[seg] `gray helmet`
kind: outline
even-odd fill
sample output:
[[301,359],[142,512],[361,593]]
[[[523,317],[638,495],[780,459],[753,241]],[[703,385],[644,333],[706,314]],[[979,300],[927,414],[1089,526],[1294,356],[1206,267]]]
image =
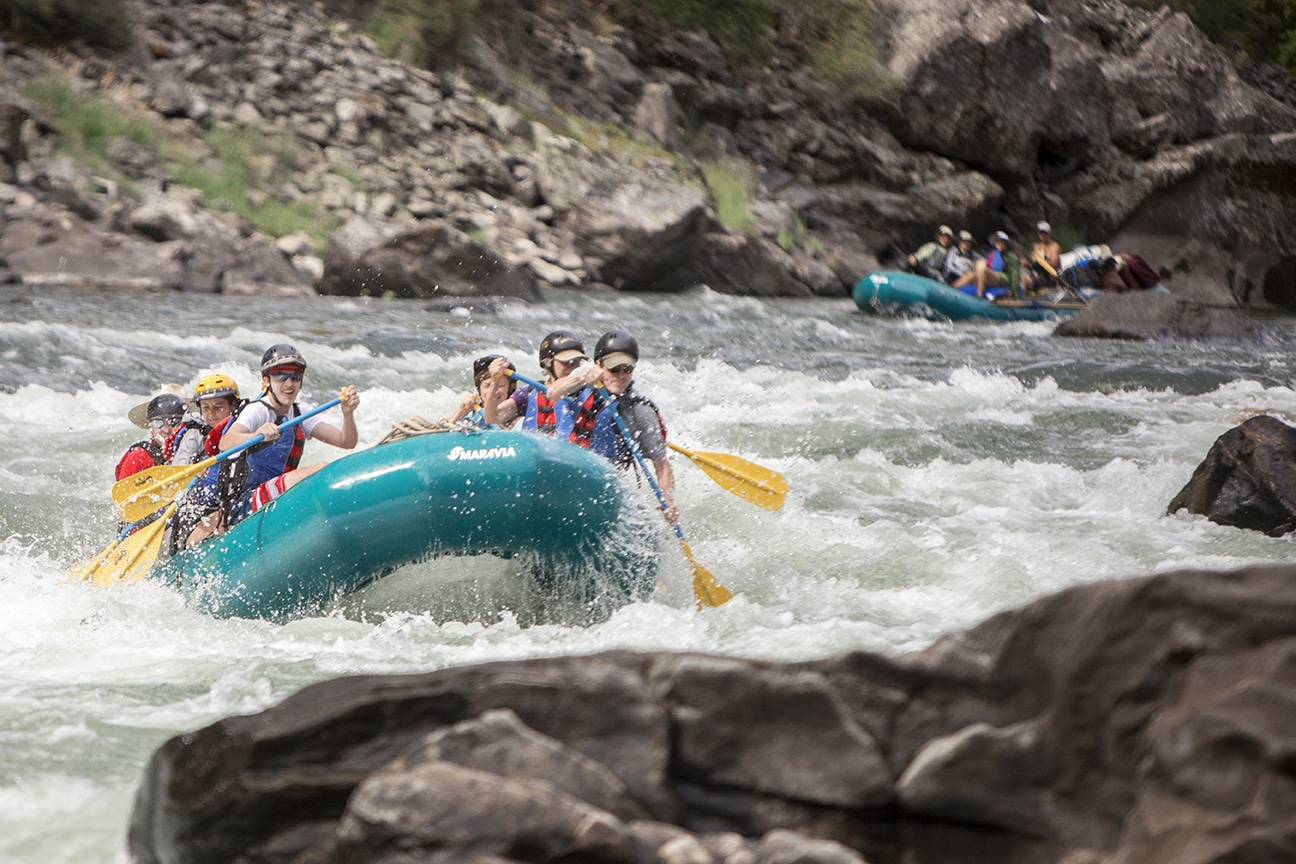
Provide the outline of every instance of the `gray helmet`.
[[278,343],[269,347],[263,355],[260,369],[263,376],[267,374],[272,368],[285,365],[300,365],[305,372],[307,364],[305,359],[295,347],[287,343]]
[[599,362],[610,355],[617,354],[627,355],[633,363],[639,361],[639,347],[636,339],[625,331],[614,330],[606,333],[598,340],[594,353],[594,361]]
[[[565,330],[556,330],[547,335],[541,342],[538,351],[538,358],[542,368],[547,368],[553,359],[559,355],[574,351],[580,356],[584,356],[585,350],[581,341],[575,334]],[[575,357],[565,357],[561,359],[575,359]]]
[[158,419],[172,419],[177,421],[183,417],[186,411],[186,403],[181,397],[167,393],[154,397],[148,404],[146,412],[146,420],[151,421]]

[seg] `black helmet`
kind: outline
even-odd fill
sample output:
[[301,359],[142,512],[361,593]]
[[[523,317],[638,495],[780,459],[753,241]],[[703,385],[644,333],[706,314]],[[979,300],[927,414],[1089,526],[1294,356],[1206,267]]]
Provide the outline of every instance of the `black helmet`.
[[[569,331],[563,330],[556,330],[547,335],[540,343],[538,353],[539,361],[542,368],[548,368],[549,362],[554,359],[573,360],[578,356],[584,359],[585,350],[579,338]],[[572,351],[578,352],[571,356]],[[557,355],[568,355],[562,357]]]
[[292,364],[301,366],[304,372],[307,364],[305,359],[295,347],[287,343],[278,343],[269,347],[263,355],[260,368],[263,376],[267,374],[271,369],[280,366]]
[[[495,354],[491,354],[476,359],[473,364],[474,376],[474,386],[479,387],[483,378],[485,378],[493,361],[497,359],[504,359],[503,355]],[[508,391],[511,396],[517,385],[516,379],[510,378]],[[515,373],[516,367],[510,362],[508,362],[508,368]]]
[[148,404],[146,412],[146,420],[151,421],[158,419],[181,419],[186,412],[186,403],[181,397],[168,393],[155,396]]
[[[628,363],[637,363],[639,356],[639,347],[636,339],[625,331],[614,330],[606,333],[599,339],[595,347],[594,360],[610,368]],[[624,355],[619,357],[612,355]]]

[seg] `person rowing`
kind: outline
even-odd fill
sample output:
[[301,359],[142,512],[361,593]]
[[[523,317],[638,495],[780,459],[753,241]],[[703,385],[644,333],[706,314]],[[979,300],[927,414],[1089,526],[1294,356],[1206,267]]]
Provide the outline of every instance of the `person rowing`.
[[337,427],[317,416],[309,418],[294,428],[289,435],[281,436],[277,425],[304,413],[296,400],[301,391],[308,364],[300,352],[288,343],[271,345],[264,353],[261,364],[263,395],[243,408],[219,441],[221,451],[229,450],[259,435],[265,435],[265,443],[226,461],[221,481],[223,497],[230,501],[228,523],[231,527],[269,503],[301,480],[321,469],[325,462],[299,468],[306,440],[315,439],[342,449],[353,450],[359,441],[354,415],[361,398],[353,385],[344,387],[341,395],[342,427]]
[[[556,400],[577,393],[593,392],[594,419],[589,447],[622,469],[633,470],[637,465],[629,442],[635,445],[644,459],[651,463],[666,506],[663,510],[666,519],[673,524],[678,521],[679,513],[673,499],[675,482],[668,451],[666,427],[657,406],[650,400],[634,391],[633,373],[641,355],[636,338],[624,331],[614,330],[602,335],[596,344],[593,365],[580,369],[549,387],[549,395]],[[618,413],[629,433],[630,442],[621,432],[611,414]]]

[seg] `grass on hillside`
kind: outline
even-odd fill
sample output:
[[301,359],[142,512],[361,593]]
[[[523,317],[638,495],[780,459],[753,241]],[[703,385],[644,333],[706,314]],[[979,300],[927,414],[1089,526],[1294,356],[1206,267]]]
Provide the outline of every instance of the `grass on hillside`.
[[713,198],[717,221],[727,229],[748,233],[754,229],[754,221],[751,210],[753,195],[754,180],[746,170],[717,162],[704,162],[702,168],[706,184]]
[[110,142],[122,137],[155,152],[175,182],[202,191],[207,207],[235,212],[249,219],[256,230],[275,237],[300,230],[309,233],[320,247],[336,225],[332,216],[319,214],[310,201],[282,200],[272,195],[256,194],[258,189],[287,181],[301,167],[299,155],[287,140],[270,136],[253,129],[217,125],[203,134],[203,148],[170,135],[160,123],[147,116],[132,113],[98,99],[79,93],[64,83],[50,78],[27,82],[19,88],[26,97],[53,110],[58,133],[54,154],[71,158],[94,173],[114,179],[130,190],[134,183],[114,167],[108,155]]

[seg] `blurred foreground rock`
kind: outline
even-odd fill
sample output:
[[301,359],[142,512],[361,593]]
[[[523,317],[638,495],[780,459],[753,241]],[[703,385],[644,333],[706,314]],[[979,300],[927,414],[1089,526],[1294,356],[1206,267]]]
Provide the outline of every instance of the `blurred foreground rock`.
[[922,653],[893,657],[857,652],[809,662],[783,663],[714,656],[620,652],[485,664],[416,675],[352,677],[314,684],[263,713],[229,718],[170,740],[150,760],[128,832],[130,853],[139,864],[516,861],[689,862],[901,862],[921,864],[1128,862],[1212,864],[1289,861],[1296,832],[1293,717],[1296,706],[1296,567],[1267,567],[1227,573],[1187,571],[1073,587],[944,638]]

